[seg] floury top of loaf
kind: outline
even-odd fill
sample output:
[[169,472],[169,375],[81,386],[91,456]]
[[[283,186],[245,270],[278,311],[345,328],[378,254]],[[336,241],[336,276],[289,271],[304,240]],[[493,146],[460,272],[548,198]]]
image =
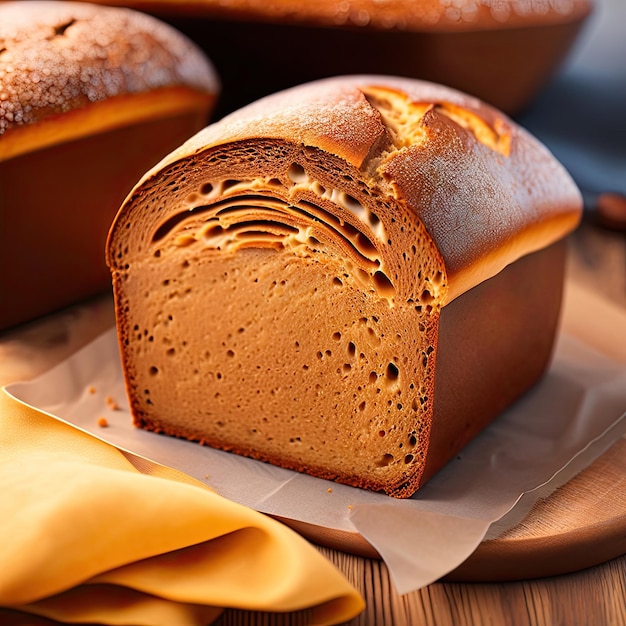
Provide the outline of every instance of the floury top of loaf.
[[[185,438],[317,476],[406,498],[456,452],[456,445],[430,460],[434,416],[445,422],[436,406],[441,312],[521,258],[550,247],[574,228],[580,218],[581,196],[568,175],[543,146],[498,111],[457,91],[415,80],[378,76],[349,76],[306,84],[260,100],[207,127],[147,173],[127,198],[112,227],[106,250],[112,273],[122,360],[135,425]],[[536,372],[521,384],[525,389],[536,381]]]
[[68,1],[31,0],[0,3],[0,161],[49,146],[145,121],[175,115],[195,108],[206,115],[220,89],[219,79],[212,64],[191,40],[165,23],[138,11]]

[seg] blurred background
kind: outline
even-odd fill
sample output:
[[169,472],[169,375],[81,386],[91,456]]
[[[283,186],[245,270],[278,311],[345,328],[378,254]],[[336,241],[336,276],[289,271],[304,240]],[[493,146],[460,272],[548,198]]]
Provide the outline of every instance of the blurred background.
[[[626,194],[626,0],[595,0],[595,8],[559,71],[524,112],[517,116],[518,121],[544,142],[568,169],[582,190],[587,209],[593,208],[599,195],[606,193]],[[623,223],[626,229],[626,208]]]

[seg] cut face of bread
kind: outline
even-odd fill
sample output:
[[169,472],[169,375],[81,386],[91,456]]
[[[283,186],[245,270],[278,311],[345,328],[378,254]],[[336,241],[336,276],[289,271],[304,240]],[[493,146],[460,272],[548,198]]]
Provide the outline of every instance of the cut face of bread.
[[[480,285],[489,301],[505,302],[490,279],[519,258],[559,240],[578,220],[579,198],[569,178],[525,135],[520,139],[509,121],[454,92],[427,84],[377,77],[343,78],[312,84],[251,105],[203,131],[149,172],[131,193],[112,226],[106,253],[113,277],[122,360],[135,424],[355,486],[406,498],[492,418],[538,378],[550,352],[559,298],[548,297],[547,341],[542,340],[541,355],[509,392],[495,393],[486,413],[455,405],[434,425],[439,383],[465,388],[438,371],[441,320],[446,306],[463,311],[462,296]],[[522,216],[522,206],[497,206],[491,193],[500,183],[487,176],[501,170],[511,173],[517,140],[559,175],[557,190]],[[450,192],[451,180],[479,173],[487,187],[462,210],[483,210],[480,222],[500,220],[488,234],[463,224],[463,214],[437,213],[438,191]],[[454,167],[459,153],[466,157],[465,169]],[[468,322],[457,313],[453,331]],[[450,373],[459,364],[445,352]],[[482,398],[486,389],[482,381],[473,392]],[[558,296],[562,274],[553,275]],[[475,189],[475,181],[462,179],[460,183]],[[468,427],[462,409],[474,416]],[[421,173],[435,167],[427,182]],[[487,339],[479,335],[473,347]]]
[[[191,184],[180,189],[179,210],[150,232],[144,259],[123,255],[131,267],[122,287],[128,298],[128,357],[139,424],[298,469],[309,468],[318,476],[354,481],[379,488],[404,476],[407,467],[422,462],[425,451],[418,443],[428,440],[428,411],[432,410],[434,358],[440,292],[445,290],[445,267],[425,230],[366,186],[359,172],[316,150],[251,142],[243,149],[216,150],[210,178],[202,168],[184,166]],[[393,244],[389,230],[396,223]],[[372,469],[360,478],[364,465]]]

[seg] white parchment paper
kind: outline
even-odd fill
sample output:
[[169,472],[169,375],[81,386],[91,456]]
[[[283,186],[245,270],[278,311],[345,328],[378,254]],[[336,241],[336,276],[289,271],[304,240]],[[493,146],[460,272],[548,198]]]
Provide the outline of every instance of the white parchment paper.
[[[349,532],[357,532],[376,548],[387,566],[399,594],[422,588],[453,570],[465,560],[485,538],[493,537],[519,521],[539,496],[543,496],[578,473],[626,432],[626,366],[608,358],[572,336],[560,335],[551,368],[540,384],[502,415],[411,499],[401,500],[329,482],[192,443],[133,428],[127,405],[114,328],[36,380],[9,385],[6,390],[19,400],[44,411],[126,451],[178,469],[206,483],[226,497],[267,514]],[[109,427],[98,426],[98,417],[105,417]],[[120,407],[113,410],[106,400],[113,399]]]

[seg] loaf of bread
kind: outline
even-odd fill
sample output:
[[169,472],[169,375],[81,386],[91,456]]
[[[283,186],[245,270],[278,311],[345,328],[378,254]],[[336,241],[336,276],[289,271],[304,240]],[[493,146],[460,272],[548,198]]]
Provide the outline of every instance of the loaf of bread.
[[201,131],[145,175],[122,205],[109,234],[107,257],[113,279],[119,340],[129,399],[136,425],[340,482],[401,497],[409,497],[471,439],[540,378],[549,361],[559,318],[566,236],[580,220],[581,197],[570,177],[544,147],[497,110],[449,88],[413,80],[379,76],[344,76],[305,84],[253,103]]
[[[346,73],[390,73],[442,83],[472,94],[511,114],[516,114],[530,103],[560,65],[575,41],[592,8],[593,0],[319,0],[311,2],[292,0],[102,0],[145,10],[165,19],[194,39],[212,59],[225,83],[218,109],[220,115],[262,96],[303,82]],[[233,54],[232,41],[237,41],[237,54]]]
[[216,72],[202,51],[190,40],[161,21],[135,11],[77,3],[25,1],[0,3],[0,298],[0,329],[25,321],[111,288],[103,251],[109,226],[124,197],[147,169],[206,124],[219,89]]

